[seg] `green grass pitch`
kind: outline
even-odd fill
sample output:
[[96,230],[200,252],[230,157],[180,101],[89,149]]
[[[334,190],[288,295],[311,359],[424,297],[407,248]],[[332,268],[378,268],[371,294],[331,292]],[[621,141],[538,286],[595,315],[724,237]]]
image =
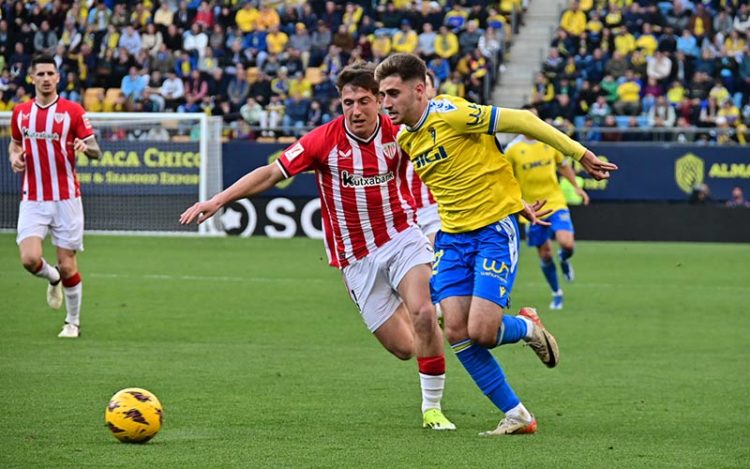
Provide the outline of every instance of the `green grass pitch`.
[[[444,408],[459,430],[441,434],[422,429],[416,363],[395,360],[367,333],[336,272],[325,264],[322,243],[314,240],[218,239],[88,236],[79,263],[85,281],[82,338],[71,342],[55,338],[65,316],[46,307],[44,283],[22,271],[12,234],[0,235],[0,403],[0,467],[574,467],[750,467],[750,355],[750,245],[580,242],[574,260],[578,280],[566,288],[566,310],[548,312],[549,295],[533,251],[523,247],[519,275],[513,294],[514,311],[522,305],[537,305],[548,328],[559,338],[561,366],[549,371],[521,344],[494,350],[515,390],[540,422],[537,435],[483,439],[477,433],[495,427],[500,417],[448,350],[448,377]],[[104,427],[104,409],[113,392],[132,385],[154,391],[165,406],[165,424],[160,434],[147,445],[119,444]],[[48,260],[55,257],[46,243]]]

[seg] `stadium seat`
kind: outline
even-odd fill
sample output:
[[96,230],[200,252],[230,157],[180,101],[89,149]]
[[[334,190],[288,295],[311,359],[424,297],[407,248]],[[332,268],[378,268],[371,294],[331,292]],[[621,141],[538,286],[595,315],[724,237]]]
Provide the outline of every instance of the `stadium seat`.
[[83,100],[83,105],[86,110],[91,111],[101,111],[103,103],[101,101],[100,96],[104,94],[104,88],[97,87],[95,88],[89,88],[85,90]]
[[293,136],[281,136],[277,138],[277,143],[287,144],[291,144],[297,142],[297,138]]
[[124,95],[120,88],[109,88],[106,92],[103,104],[103,110],[106,112],[110,112],[114,109],[115,105],[120,97]]
[[308,67],[306,70],[306,78],[313,86],[318,84],[324,80],[324,75],[322,71],[319,67]]
[[172,142],[179,143],[190,143],[192,138],[188,135],[174,135],[171,139]]
[[256,142],[261,143],[276,143],[276,138],[274,137],[265,137],[261,136],[263,137],[258,137],[256,140]]

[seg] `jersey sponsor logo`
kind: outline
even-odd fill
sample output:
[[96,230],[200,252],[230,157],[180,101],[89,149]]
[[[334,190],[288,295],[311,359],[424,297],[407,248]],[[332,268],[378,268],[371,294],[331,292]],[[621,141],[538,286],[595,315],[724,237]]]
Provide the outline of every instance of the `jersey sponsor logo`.
[[457,107],[453,103],[448,100],[444,99],[434,100],[430,102],[430,111],[438,113],[446,113],[451,112],[457,110]]
[[290,148],[285,152],[288,161],[290,162],[304,152],[304,147],[300,144],[302,143],[297,142]]
[[352,156],[352,151],[350,148],[348,151],[344,152],[340,150],[338,150],[338,154],[341,159],[346,159]]
[[341,179],[343,187],[365,187],[383,185],[394,179],[394,175],[392,171],[385,174],[365,177],[357,174],[352,174],[345,170],[341,172]]
[[388,159],[393,159],[398,153],[398,146],[396,142],[388,142],[390,143],[385,143],[383,146],[383,151],[385,155]]
[[438,146],[437,151],[424,153],[416,157],[413,161],[414,166],[418,169],[430,164],[434,163],[439,162],[448,158],[447,152],[445,150],[443,146]]
[[23,128],[22,133],[25,138],[31,139],[60,140],[60,135],[56,132],[40,132],[32,131],[28,128]]
[[539,161],[534,161],[522,164],[521,168],[524,170],[528,170],[536,168],[548,166],[551,164],[551,160],[537,160]]

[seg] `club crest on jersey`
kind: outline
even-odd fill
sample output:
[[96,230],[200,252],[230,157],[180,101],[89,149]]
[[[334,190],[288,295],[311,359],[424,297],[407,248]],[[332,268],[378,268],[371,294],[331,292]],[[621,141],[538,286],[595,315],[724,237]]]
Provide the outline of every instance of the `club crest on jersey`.
[[59,124],[60,122],[61,124],[65,117],[65,113],[54,113],[54,121]]
[[391,142],[383,144],[383,151],[385,155],[388,159],[393,159],[398,153],[398,144],[395,142]]

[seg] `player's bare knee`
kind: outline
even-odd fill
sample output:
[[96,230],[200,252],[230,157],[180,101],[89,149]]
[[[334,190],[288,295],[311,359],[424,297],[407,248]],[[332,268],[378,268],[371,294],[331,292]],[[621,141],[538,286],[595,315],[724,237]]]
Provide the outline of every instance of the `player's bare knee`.
[[416,349],[413,344],[406,345],[404,344],[400,344],[395,346],[388,349],[390,353],[399,359],[404,361],[408,360],[412,358],[416,355]]
[[470,339],[474,342],[486,348],[494,347],[497,343],[497,328],[485,322],[475,321],[477,322],[470,322],[468,326],[468,334]]
[[545,244],[545,245],[541,246],[538,251],[540,259],[544,262],[548,262],[552,260],[553,257],[551,248],[549,246]]
[[468,336],[468,332],[465,324],[458,325],[450,324],[446,321],[444,328],[444,335],[449,344],[453,344],[465,340]]
[[24,268],[28,271],[34,274],[40,268],[41,264],[41,256],[33,253],[28,253],[22,252],[20,256],[21,262]]
[[437,320],[434,306],[430,303],[426,303],[420,306],[412,315],[412,319],[415,331],[417,335],[431,334],[434,330],[434,326]]

